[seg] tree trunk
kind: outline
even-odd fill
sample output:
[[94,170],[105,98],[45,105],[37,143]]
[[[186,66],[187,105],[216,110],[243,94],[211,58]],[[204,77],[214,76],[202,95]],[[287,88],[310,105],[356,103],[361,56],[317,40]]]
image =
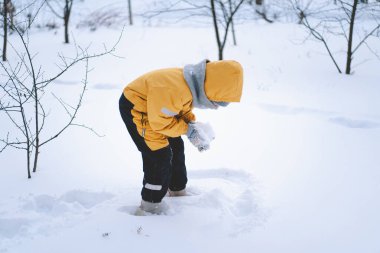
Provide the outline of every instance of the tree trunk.
[[354,0],[353,7],[352,5],[352,10],[350,20],[349,34],[348,41],[347,57],[346,64],[346,70],[345,72],[347,75],[351,73],[351,67],[353,52],[352,53],[353,36],[354,28],[355,18],[358,2],[360,0]]
[[29,134],[28,129],[28,124],[27,122],[25,112],[22,103],[20,102],[21,115],[22,115],[23,126],[25,131],[26,145],[27,163],[27,167],[28,179],[32,178],[31,177],[30,165],[31,151],[31,143]]
[[223,60],[223,49],[219,49],[218,52],[218,58],[219,60]]
[[28,179],[32,178],[31,177],[30,166],[30,147],[28,146],[26,153],[27,151],[27,167]]
[[35,144],[35,154],[34,152],[35,158],[34,156],[33,172],[35,173],[37,169],[37,165],[39,156],[40,140],[39,136],[40,132],[39,119],[39,102],[38,91],[35,78],[34,76],[34,72],[33,71],[34,87],[34,93],[35,119],[35,139],[36,137]]
[[[39,155],[39,146],[37,146],[36,149],[35,153],[34,156],[35,154],[33,168],[33,172],[34,174],[37,170],[37,167]],[[30,175],[30,172],[29,173]]]
[[27,15],[28,21],[28,29],[32,28],[31,27],[32,21],[32,14],[28,13]]
[[70,5],[70,0],[66,0],[65,3],[64,14],[63,18],[64,20],[65,38],[65,43],[68,44],[69,42],[69,21],[71,9],[69,5]]
[[[231,24],[231,28],[233,39],[233,43],[235,47],[237,44],[235,30],[234,25],[233,18],[232,16]],[[230,15],[232,15],[232,4],[231,0],[229,0],[229,5]]]
[[69,20],[68,22],[68,17],[66,17],[64,18],[64,22],[65,36],[64,34],[65,38],[65,43],[67,44],[69,43],[69,39],[68,26]]
[[11,31],[14,31],[14,13],[9,13],[10,15],[10,27]]
[[223,49],[220,38],[219,30],[217,22],[216,12],[215,9],[215,5],[214,0],[210,0],[211,5],[211,9],[213,20],[214,27],[216,38],[218,49],[218,54],[219,60],[223,60]]
[[131,0],[128,0],[128,4],[129,18],[129,24],[132,25],[133,25],[133,20],[132,11],[132,7]]
[[7,8],[7,4],[9,0],[4,0],[3,5],[3,25],[3,30],[4,34],[3,39],[3,52],[2,59],[3,61],[7,61],[7,44],[8,30],[7,32],[8,27],[8,23],[7,19],[8,13]]
[[236,35],[234,26],[234,22],[232,20],[231,23],[231,30],[233,38],[233,43],[235,47],[237,44]]

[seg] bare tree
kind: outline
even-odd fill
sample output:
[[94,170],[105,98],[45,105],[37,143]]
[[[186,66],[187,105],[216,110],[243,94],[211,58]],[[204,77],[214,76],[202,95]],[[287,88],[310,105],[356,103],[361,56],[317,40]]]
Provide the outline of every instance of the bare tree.
[[2,15],[3,17],[3,49],[2,60],[5,61],[7,60],[7,49],[8,31],[8,19],[7,2],[10,0],[4,0],[3,5]]
[[308,12],[311,12],[311,8],[314,1],[312,0],[305,1],[299,0],[288,0],[288,2],[293,10],[296,14],[298,19],[298,24],[302,24],[305,17],[311,15],[313,14]]
[[[109,50],[105,48],[104,52],[96,54],[90,54],[88,46],[85,48],[75,45],[76,51],[74,56],[69,57],[59,54],[60,63],[56,65],[59,67],[58,72],[50,77],[46,77],[42,66],[37,64],[35,58],[36,52],[30,47],[29,30],[22,31],[16,26],[15,30],[22,46],[22,48],[14,46],[10,43],[16,57],[15,62],[0,63],[0,67],[4,72],[3,78],[5,78],[4,82],[0,82],[0,111],[9,119],[8,122],[2,122],[2,124],[12,126],[4,138],[0,139],[0,153],[9,147],[24,150],[26,155],[26,165],[28,174],[28,178],[31,178],[31,171],[36,172],[37,170],[40,152],[42,147],[59,137],[71,126],[77,126],[84,127],[94,132],[91,128],[76,122],[76,117],[81,106],[87,85],[87,77],[89,72],[88,63],[90,59],[112,53],[115,49],[118,42]],[[68,103],[54,94],[52,83],[63,75],[70,71],[71,67],[82,62],[85,62],[85,71],[81,89],[77,101],[73,103]],[[67,116],[66,122],[55,130],[48,127],[48,105],[45,99],[50,95],[56,99],[62,107]]]
[[[233,43],[235,47],[237,44],[235,29],[234,21],[232,18],[231,23],[231,30],[233,38]],[[228,2],[229,8],[229,12],[231,15],[233,11],[233,7],[232,0],[230,0]]]
[[[69,43],[69,23],[73,5],[74,0],[46,0],[46,2],[51,11],[58,17],[62,19],[64,24],[64,41],[65,43]],[[62,14],[59,13],[62,12]]]
[[[343,8],[348,11],[349,15],[349,33],[347,41],[347,54],[346,65],[346,69],[345,73],[348,74],[352,73],[351,72],[351,66],[353,54],[354,54],[353,49],[353,36],[356,14],[357,10],[358,0],[354,0],[353,4],[349,7],[351,7],[351,11],[344,6],[343,2],[341,2]],[[363,1],[361,2],[366,2],[364,1]],[[377,26],[376,30],[378,28]]]
[[[3,3],[2,11],[3,21],[3,49],[2,60],[5,61],[7,60],[7,50],[8,32],[8,27],[9,25],[12,30],[13,28],[14,16],[15,8],[11,0],[4,0]],[[8,20],[8,16],[9,14],[9,18]]]
[[[162,2],[161,9],[146,12],[143,16],[151,19],[160,15],[178,13],[182,14],[180,20],[196,17],[201,17],[209,19],[211,17],[218,49],[218,58],[223,60],[223,54],[230,28],[231,27],[234,44],[236,46],[236,35],[234,25],[234,18],[241,7],[246,0],[202,0],[198,1],[181,0],[173,2],[168,1]],[[178,21],[178,15],[176,17]]]
[[77,23],[76,28],[90,28],[91,31],[95,31],[100,27],[105,27],[109,28],[113,27],[116,28],[120,27],[120,24],[125,24],[127,19],[131,26],[131,20],[133,25],[133,17],[128,15],[128,11],[126,11],[126,8],[120,8],[119,4],[115,5],[111,5],[103,6],[91,12],[84,16],[82,16],[81,20]]
[[132,5],[131,0],[128,0],[128,8],[129,22],[130,25],[133,25],[133,21],[132,10]]
[[270,18],[268,16],[267,12],[267,8],[265,4],[264,5],[264,0],[256,0],[255,2],[256,6],[254,7],[255,9],[256,14],[260,16],[263,19],[269,23],[273,23],[274,21]]
[[[352,70],[352,63],[354,55],[363,45],[367,45],[370,51],[373,51],[367,43],[368,39],[376,34],[380,27],[379,17],[380,3],[368,3],[362,6],[359,6],[359,0],[347,1],[341,0],[337,0],[337,7],[329,8],[324,10],[323,15],[315,15],[311,17],[305,15],[302,20],[302,24],[306,27],[312,37],[322,42],[335,66],[339,73],[344,73],[339,65],[334,52],[329,44],[328,39],[329,35],[336,37],[341,37],[345,39],[347,45],[345,67],[344,74],[351,74]],[[361,21],[360,16],[372,19],[371,23],[365,22],[360,27],[357,23]],[[372,23],[372,28],[367,26]],[[297,2],[293,0],[295,4],[297,6]],[[296,7],[296,8],[300,12],[300,8]]]
[[[245,0],[239,0],[234,7],[230,1],[228,10],[226,4],[221,0],[210,0],[211,10],[216,39],[218,48],[218,56],[219,60],[223,60],[223,54],[227,39],[228,32],[231,24],[233,23],[233,18],[236,13]],[[220,28],[220,24],[224,29],[224,35],[221,35]],[[219,11],[220,13],[218,16],[217,11],[216,4],[219,5]],[[222,17],[220,20],[219,16],[220,14]]]

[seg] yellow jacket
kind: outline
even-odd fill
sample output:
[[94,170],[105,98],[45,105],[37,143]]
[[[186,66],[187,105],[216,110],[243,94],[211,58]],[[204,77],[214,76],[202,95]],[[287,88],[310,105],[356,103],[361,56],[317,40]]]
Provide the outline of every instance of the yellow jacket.
[[[193,96],[188,84],[185,79],[182,68],[168,68],[154,71],[144,74],[126,86],[123,92],[124,96],[135,105],[131,112],[139,134],[144,138],[147,145],[151,150],[157,150],[168,145],[167,137],[177,137],[186,133],[188,128],[187,124],[191,121],[195,121],[195,116],[192,112],[193,104]],[[241,65],[234,61],[218,61],[207,63],[205,75],[204,88],[207,97],[210,101],[221,102],[239,102],[242,94],[242,87],[243,71]]]

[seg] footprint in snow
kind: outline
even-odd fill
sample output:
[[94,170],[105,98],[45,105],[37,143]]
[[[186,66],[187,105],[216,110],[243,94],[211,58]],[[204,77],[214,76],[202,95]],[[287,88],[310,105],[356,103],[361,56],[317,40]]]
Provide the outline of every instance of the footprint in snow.
[[[196,227],[202,227],[209,225],[209,227],[216,227],[221,230],[232,236],[236,236],[242,232],[249,231],[262,224],[265,220],[264,212],[259,200],[257,191],[255,189],[255,183],[251,175],[245,171],[241,171],[221,168],[222,169],[194,170],[188,172],[189,177],[188,190],[194,194],[182,197],[165,197],[163,201],[169,206],[169,210],[164,215],[171,216],[175,219],[190,219],[194,220],[193,225]],[[138,207],[136,202],[136,206],[123,206],[117,210],[134,216]],[[202,219],[198,219],[195,217],[209,217]],[[160,215],[154,215],[159,219]]]
[[62,196],[60,198],[61,201],[68,203],[76,203],[87,209],[89,209],[101,203],[114,197],[114,195],[110,193],[104,192],[93,192],[78,190],[74,190],[68,192]]
[[12,238],[16,236],[17,235],[22,235],[26,233],[27,232],[27,228],[31,225],[31,220],[24,218],[0,218],[0,239],[3,238]]
[[273,113],[285,115],[293,115],[306,114],[322,117],[325,121],[326,117],[328,122],[339,125],[344,127],[351,128],[367,129],[378,128],[380,127],[380,122],[368,120],[360,119],[352,119],[347,117],[341,116],[333,116],[339,114],[335,112],[307,108],[301,107],[294,107],[262,103],[258,103],[258,106],[262,109]]
[[104,90],[109,90],[120,89],[120,85],[116,84],[100,83],[98,83],[92,86],[93,89]]
[[36,231],[40,231],[41,234],[50,232],[52,228],[57,228],[76,225],[77,221],[83,219],[84,215],[88,214],[89,210],[102,203],[113,198],[113,194],[105,192],[93,192],[81,190],[72,190],[58,197],[45,194],[39,195],[29,195],[25,197],[20,197],[18,203],[22,203],[20,206],[8,207],[8,211],[3,213],[0,218],[0,243],[2,239],[11,239],[17,237],[21,237],[22,238],[32,236]]
[[73,209],[72,206],[81,208],[90,209],[101,203],[114,197],[114,195],[110,193],[104,192],[94,192],[79,190],[73,190],[66,193],[59,197],[44,194],[31,197],[31,198],[26,199],[24,205],[21,207],[25,210],[31,210],[39,213],[43,213],[55,215],[61,214],[69,211]]
[[372,121],[364,120],[358,120],[342,117],[334,117],[329,119],[329,122],[349,128],[356,128],[367,129],[376,128],[380,127],[380,123]]
[[334,112],[319,110],[310,108],[300,107],[294,107],[282,105],[269,104],[265,103],[257,103],[258,107],[266,111],[277,114],[288,115],[289,115],[310,114],[320,116],[332,115]]

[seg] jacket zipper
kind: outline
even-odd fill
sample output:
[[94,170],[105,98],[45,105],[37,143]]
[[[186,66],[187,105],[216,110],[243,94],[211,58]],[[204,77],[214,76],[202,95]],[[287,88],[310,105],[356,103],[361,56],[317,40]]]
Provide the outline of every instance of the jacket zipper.
[[146,126],[145,128],[146,124],[146,119],[145,121],[144,116],[145,115],[141,114],[142,118],[141,116],[142,131],[142,137],[145,138]]

